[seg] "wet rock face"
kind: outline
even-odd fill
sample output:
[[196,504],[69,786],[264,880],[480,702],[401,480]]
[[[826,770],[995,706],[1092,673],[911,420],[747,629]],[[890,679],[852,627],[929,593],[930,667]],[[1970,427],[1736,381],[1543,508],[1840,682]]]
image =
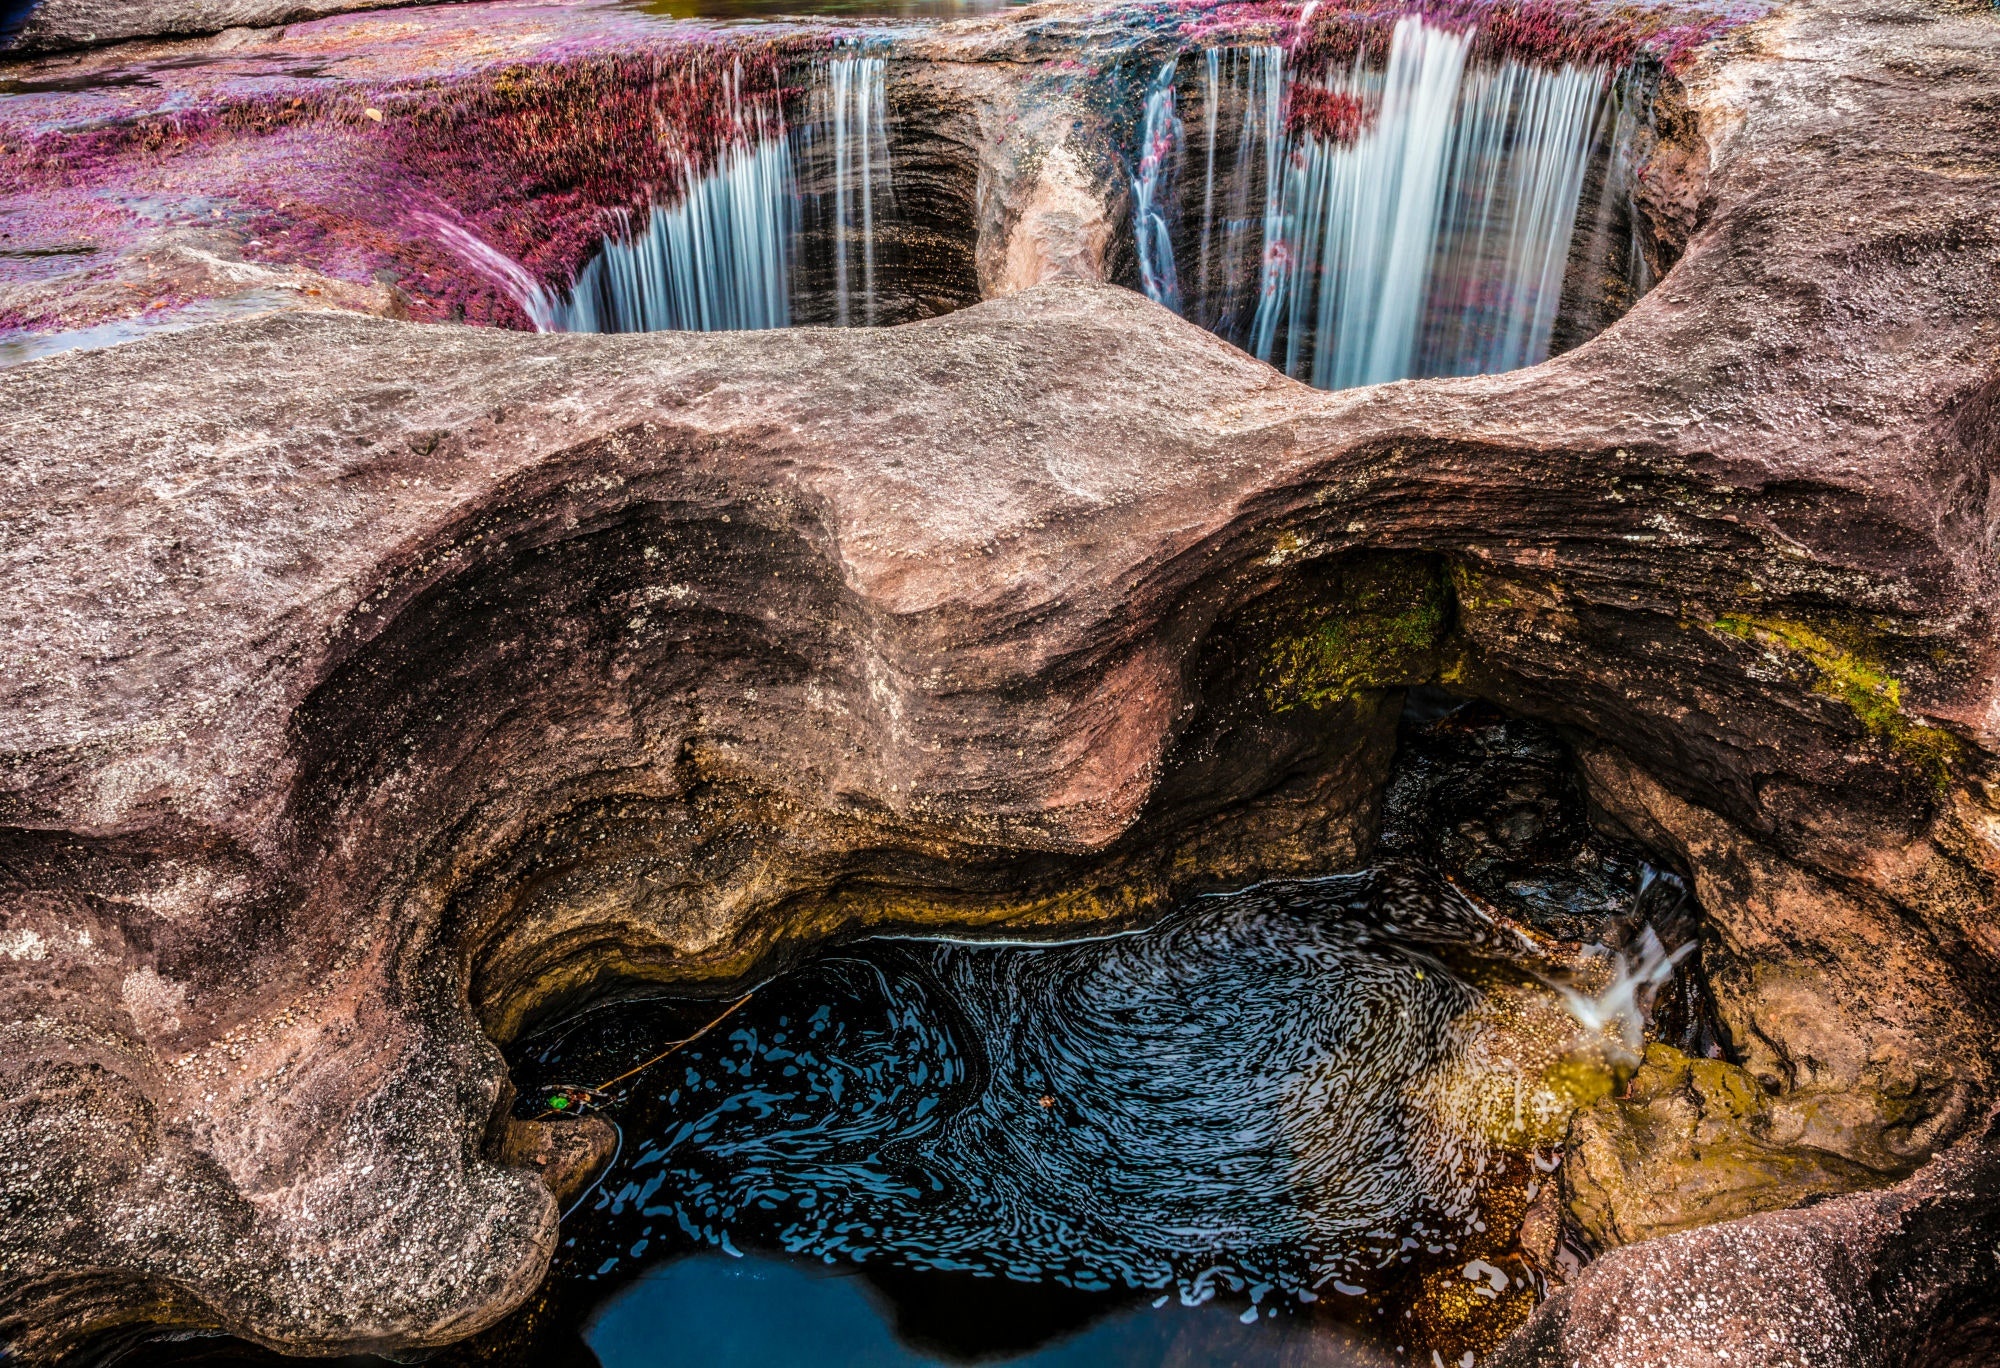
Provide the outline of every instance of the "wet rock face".
[[1722,1365],[1822,1363],[1888,1368],[1989,1363],[1996,1342],[1993,1309],[2000,1301],[2000,1268],[1994,1232],[2000,1225],[2000,1117],[1988,1116],[1942,1158],[1899,1186],[1697,1229],[1616,1251],[1590,1265],[1574,1285],[1557,1293],[1490,1361],[1499,1368],[1551,1368],[1580,1362],[1612,1368],[1716,1368]]
[[1746,1071],[1723,1060],[1693,1059],[1667,1045],[1653,1045],[1633,1081],[1617,1099],[1595,1105],[1573,1121],[1562,1181],[1572,1215],[1595,1247],[1609,1248],[1726,1219],[1745,1210],[1787,1206],[1828,1193],[1879,1186],[1883,1172],[1784,1136],[1780,1111]]
[[[259,318],[0,374],[5,601],[0,623],[0,1327],[21,1352],[42,1355],[140,1319],[222,1327],[269,1344],[324,1351],[443,1343],[489,1324],[533,1288],[554,1242],[558,1157],[499,1127],[509,1092],[494,1039],[633,978],[723,989],[777,958],[870,926],[1103,926],[1195,888],[1353,866],[1371,850],[1403,689],[1437,681],[1580,737],[1591,820],[1686,874],[1706,915],[1703,950],[1737,1075],[1686,1064],[1704,1104],[1680,1110],[1681,1083],[1603,1115],[1572,1201],[1608,1244],[1687,1223],[1653,1203],[1650,1128],[1690,1136],[1726,1112],[1767,1152],[1834,1178],[1745,1186],[1692,1213],[1702,1220],[1909,1173],[1973,1126],[1991,1092],[2000,871],[1990,487],[2000,376],[1992,19],[1893,4],[1862,17],[1807,4],[1690,78],[1690,107],[1713,141],[1702,224],[1657,290],[1599,339],[1531,372],[1328,395],[1304,389],[1130,294],[1101,285],[1045,285],[899,330],[621,338],[539,337],[330,314]],[[1571,1335],[1659,1250],[1724,1249],[1694,1229],[1601,1261],[1543,1322]],[[1510,852],[1576,790],[1460,834],[1504,889]],[[1759,1220],[1772,1230],[1897,1199],[1866,1193]],[[977,207],[1018,225],[1057,199],[1007,192]]]
[[[1427,689],[1406,702],[1397,772],[1385,792],[1379,852],[1452,871],[1474,891],[1557,939],[1617,945],[1622,935],[1610,924],[1630,914],[1643,882],[1646,851],[1591,827],[1586,794],[1571,751],[1555,728]],[[1693,929],[1677,923],[1656,927],[1671,945],[1684,941]]]

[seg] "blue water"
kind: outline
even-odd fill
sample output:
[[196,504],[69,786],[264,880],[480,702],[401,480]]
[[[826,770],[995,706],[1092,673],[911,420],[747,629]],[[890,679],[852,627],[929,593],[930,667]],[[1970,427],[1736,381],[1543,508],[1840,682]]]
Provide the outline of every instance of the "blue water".
[[0,0],[0,51],[4,49],[14,38],[41,0]]
[[[695,1254],[655,1268],[630,1284],[594,1314],[583,1337],[603,1368],[759,1368],[810,1363],[815,1368],[921,1368],[967,1362],[959,1353],[926,1350],[897,1336],[894,1307],[850,1268],[816,1268],[772,1258]],[[1339,1368],[1384,1362],[1382,1353],[1291,1319],[1245,1323],[1239,1309],[1212,1303],[1193,1309],[1170,1300],[1162,1307],[1142,1304],[1023,1352],[980,1357],[981,1362],[1032,1368],[1159,1368],[1163,1365],[1240,1365],[1244,1368]]]
[[520,1116],[590,1105],[588,1091],[710,1020],[714,1029],[599,1097],[623,1137],[618,1158],[570,1216],[521,1363],[589,1352],[603,1365],[1127,1364],[1155,1368],[1234,1364],[1300,1368],[1393,1361],[1400,1302],[1426,1260],[1456,1269],[1498,1159],[1436,1084],[1464,1048],[1460,1018],[1478,995],[1437,957],[1440,945],[1481,956],[1501,952],[1464,900],[1421,872],[1384,869],[1196,899],[1141,932],[1050,945],[878,940],[833,953],[770,982],[718,1020],[719,1005],[661,1001],[607,1005],[517,1055]]

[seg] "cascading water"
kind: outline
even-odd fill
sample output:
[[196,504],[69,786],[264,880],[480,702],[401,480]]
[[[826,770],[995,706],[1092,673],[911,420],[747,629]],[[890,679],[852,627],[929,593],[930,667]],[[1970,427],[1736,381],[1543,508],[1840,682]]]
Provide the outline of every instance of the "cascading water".
[[1167,63],[1149,91],[1144,112],[1144,130],[1139,169],[1132,186],[1134,231],[1143,287],[1149,297],[1177,311],[1182,307],[1165,201],[1168,161],[1178,144],[1181,130],[1175,114],[1175,62]]
[[[1363,62],[1317,82],[1297,79],[1276,45],[1206,52],[1198,153],[1191,148],[1167,77],[1156,83],[1146,107],[1134,201],[1149,216],[1134,231],[1140,281],[1148,295],[1315,385],[1333,389],[1415,376],[1486,373],[1532,364],[1547,356],[1585,179],[1612,89],[1600,68],[1543,69],[1517,61],[1472,62],[1474,36],[1406,17],[1395,27],[1385,65],[1376,70]],[[1331,132],[1297,116],[1302,108],[1353,110],[1357,125]],[[1177,235],[1170,186],[1188,175],[1200,157],[1199,226],[1192,194],[1181,204]],[[1173,258],[1176,238],[1195,255],[1194,271],[1179,271]]]
[[789,140],[781,135],[727,151],[718,167],[702,177],[688,176],[680,202],[670,207],[654,206],[644,231],[609,235],[601,252],[580,271],[568,300],[553,311],[553,330],[573,332],[714,331],[785,327],[790,323],[790,260],[798,223],[798,202]]
[[[582,268],[566,296],[504,280],[540,330],[573,332],[716,331],[786,327],[793,322],[805,236],[818,233],[831,243],[835,323],[876,323],[878,316],[877,225],[893,204],[884,59],[846,56],[819,64],[809,99],[810,119],[800,127],[788,127],[780,114],[744,106],[733,98],[735,136],[715,165],[700,173],[688,168],[677,200],[654,206],[640,225],[628,218],[607,235],[601,250]],[[482,272],[500,278],[481,257]]]
[[[892,195],[886,111],[886,62],[880,58],[850,58],[829,62],[827,78],[821,88],[824,106],[820,125],[829,131],[834,168],[832,215],[828,221],[833,243],[837,323],[846,327],[854,321],[853,290],[859,280],[864,322],[874,325],[877,311],[875,226],[878,209]],[[827,209],[822,196],[821,215]]]

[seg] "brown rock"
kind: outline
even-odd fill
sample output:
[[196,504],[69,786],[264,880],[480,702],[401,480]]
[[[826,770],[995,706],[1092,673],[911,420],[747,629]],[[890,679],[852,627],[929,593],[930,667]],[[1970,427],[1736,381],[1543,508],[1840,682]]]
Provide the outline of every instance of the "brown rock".
[[[37,363],[0,375],[0,572],[0,1308],[0,1329],[21,1353],[47,1355],[144,1314],[316,1352],[436,1345],[489,1324],[535,1285],[556,1235],[549,1185],[490,1144],[508,1089],[493,1039],[632,977],[722,987],[833,935],[882,926],[1102,925],[1194,888],[1363,859],[1402,684],[1436,676],[1595,739],[1598,801],[1693,870],[1716,922],[1718,987],[1776,1138],[1879,1170],[1917,1164],[1961,1131],[1993,1084],[1996,684],[1991,482],[2000,376],[2000,183],[1990,19],[1890,0],[1862,15],[1815,3],[1689,87],[1713,142],[1704,221],[1661,286],[1598,340],[1533,371],[1324,395],[1297,385],[1122,290],[1047,284],[905,329],[698,336],[548,337],[293,313]],[[1835,1209],[1872,1222],[1891,1198],[1850,1197],[1743,1228],[1773,1243]],[[1670,1238],[1753,1269],[1781,1246],[1703,1244],[1699,1230]]]
[[1745,1212],[1789,1207],[1811,1196],[1881,1185],[1885,1174],[1783,1134],[1771,1101],[1744,1069],[1716,1060],[1692,1059],[1665,1045],[1651,1045],[1627,1093],[1579,1112],[1572,1122],[1562,1176],[1572,1216],[1595,1247],[1602,1249],[1727,1219]]
[[1852,1368],[1979,1368],[2000,1344],[2000,1250],[2000,1117],[1990,1117],[1975,1133],[1896,1188],[1827,1200],[1806,1209],[1763,1214],[1632,1245],[1595,1260],[1571,1285],[1557,1292],[1488,1363],[1504,1368],[1790,1368],[1794,1365],[1840,1365]]
[[566,1207],[576,1200],[614,1155],[618,1140],[616,1128],[606,1119],[592,1115],[567,1119],[511,1121],[506,1124],[494,1156],[500,1164],[532,1168],[539,1173],[560,1206]]
[[0,51],[16,54],[66,50],[143,38],[219,34],[228,30],[276,26],[352,11],[395,7],[411,0],[38,0],[10,43],[0,43]]

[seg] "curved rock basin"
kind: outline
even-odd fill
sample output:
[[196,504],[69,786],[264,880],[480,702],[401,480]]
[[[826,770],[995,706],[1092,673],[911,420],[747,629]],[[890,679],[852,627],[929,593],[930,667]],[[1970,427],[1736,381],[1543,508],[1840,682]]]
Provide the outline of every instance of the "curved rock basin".
[[[1555,1204],[1599,1252],[1501,1349],[1498,1364],[1784,1362],[1761,1328],[1776,1323],[1820,1360],[1888,1368],[1960,1362],[1991,1302],[2000,818],[1992,473],[2000,454],[1993,10],[1805,0],[1701,54],[1648,153],[1645,215],[1677,257],[1633,310],[1587,344],[1525,371],[1324,393],[1113,285],[1120,73],[1178,9],[1053,7],[908,38],[938,116],[925,126],[937,203],[978,184],[959,258],[994,299],[907,326],[648,336],[533,336],[416,215],[447,209],[546,283],[576,260],[633,187],[582,152],[641,153],[627,52],[563,44],[581,4],[401,11],[181,50],[65,58],[9,103],[4,156],[19,287],[1,306],[35,336],[287,288],[304,309],[28,363],[0,375],[6,670],[0,672],[0,1336],[33,1362],[122,1335],[229,1332],[298,1353],[418,1353],[535,1316],[574,1168],[546,1152],[609,1127],[518,1115],[503,1044],[634,981],[729,999],[761,973],[868,933],[1079,936],[1155,917],[1206,891],[1351,869],[1395,853],[1399,795],[1383,795],[1405,690],[1439,684],[1561,727],[1594,822],[1684,873],[1699,896],[1713,1055],[1694,1031],[1648,1048],[1629,1090],[1575,1113]],[[1479,1300],[1470,1258],[1418,1283]],[[678,72],[729,70],[741,24]],[[1539,898],[1531,874],[1499,881],[1516,916]],[[547,111],[590,112],[550,141]],[[1532,831],[1512,800],[1491,831]]]
[[[727,1003],[666,996],[607,1002],[541,1031],[510,1052],[517,1120],[607,1139],[568,1205],[548,1279],[525,1309],[448,1355],[454,1362],[525,1365],[594,1355],[601,1364],[929,1363],[1346,1365],[1485,1352],[1526,1315],[1561,1261],[1549,1215],[1568,1117],[1612,1087],[1668,965],[1583,1028],[1562,1003],[1560,982],[1599,1002],[1611,960],[1512,921],[1418,864],[1395,860],[1376,869],[1193,898],[1140,928],[1064,941],[976,941],[881,937],[822,954]],[[1384,849],[1441,856],[1475,888],[1510,887],[1535,926],[1586,939],[1626,939],[1645,916],[1684,935],[1678,882],[1649,875],[1633,851],[1590,835],[1567,774],[1571,756],[1550,731],[1473,706],[1433,717],[1429,698],[1408,712]],[[142,1358],[185,1363],[186,1348],[148,1345]],[[1661,1029],[1685,1033],[1685,1022],[1663,1009]]]

